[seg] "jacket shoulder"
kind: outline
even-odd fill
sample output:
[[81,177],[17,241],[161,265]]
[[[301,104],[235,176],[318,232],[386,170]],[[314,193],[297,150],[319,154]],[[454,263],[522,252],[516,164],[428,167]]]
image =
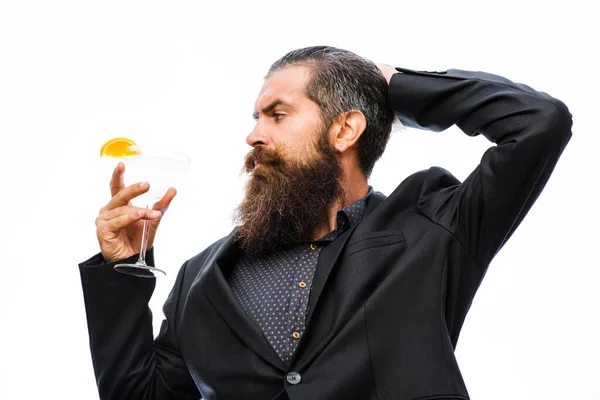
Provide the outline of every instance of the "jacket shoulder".
[[228,235],[217,240],[200,252],[187,260],[182,266],[179,273],[181,277],[180,276],[181,291],[186,292],[191,286],[198,275],[203,273],[204,270],[213,262],[215,258],[220,252],[227,244],[233,236],[235,232],[235,230]]
[[197,272],[210,260],[214,258],[215,256],[224,245],[233,237],[235,230],[230,233],[230,234],[219,239],[214,242],[202,251],[189,259],[186,263],[188,270],[194,270]]
[[428,169],[416,172],[412,174],[403,180],[389,197],[392,203],[401,203],[408,207],[413,207],[422,204],[430,196],[445,189],[460,185],[460,181],[456,178],[448,171],[440,167],[434,166]]
[[445,169],[440,167],[435,166],[427,170],[422,179],[422,183],[418,200],[418,204],[422,204],[433,195],[441,191],[455,188],[461,184],[461,181],[456,178],[455,176]]

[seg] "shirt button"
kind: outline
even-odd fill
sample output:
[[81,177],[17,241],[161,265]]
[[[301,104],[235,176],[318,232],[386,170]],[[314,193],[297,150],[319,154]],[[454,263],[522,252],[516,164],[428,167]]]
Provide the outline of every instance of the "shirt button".
[[292,333],[292,337],[295,339],[299,339],[300,337],[300,333],[296,331]]
[[300,281],[298,284],[299,288],[303,289],[306,288],[307,284],[303,281]]
[[317,245],[315,243],[311,243],[310,245],[310,249],[313,250],[313,251],[317,249]]
[[287,381],[291,384],[297,384],[301,382],[301,375],[297,372],[289,372],[286,377]]

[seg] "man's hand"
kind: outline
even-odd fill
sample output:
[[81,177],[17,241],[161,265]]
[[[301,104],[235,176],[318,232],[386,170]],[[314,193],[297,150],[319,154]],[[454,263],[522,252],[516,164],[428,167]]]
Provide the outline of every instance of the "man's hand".
[[113,173],[110,184],[112,198],[105,207],[101,209],[96,221],[96,231],[102,254],[107,263],[127,258],[138,253],[140,249],[144,220],[150,220],[148,235],[148,249],[152,247],[155,234],[162,216],[161,210],[165,210],[169,205],[176,194],[175,188],[170,188],[162,198],[153,205],[152,209],[141,208],[131,205],[130,200],[148,191],[149,183],[138,183],[125,187],[123,181],[123,175],[125,168],[124,163],[119,163]]
[[390,83],[391,78],[393,74],[398,73],[399,73],[395,68],[390,66],[386,64],[376,63],[377,66],[380,70],[382,74],[385,78],[388,84]]

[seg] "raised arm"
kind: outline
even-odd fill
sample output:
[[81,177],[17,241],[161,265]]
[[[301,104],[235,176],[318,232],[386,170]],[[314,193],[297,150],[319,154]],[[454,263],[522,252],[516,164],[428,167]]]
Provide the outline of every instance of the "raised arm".
[[496,145],[485,152],[479,165],[461,185],[457,182],[446,182],[447,190],[439,191],[440,183],[449,176],[440,169],[432,169],[422,190],[419,208],[421,212],[450,231],[463,243],[473,260],[486,267],[519,224],[541,192],[571,135],[572,119],[567,107],[560,101],[544,93],[495,75],[457,70],[434,72],[422,72],[399,68],[393,74],[385,67],[380,67],[389,81],[388,100],[396,115],[405,126],[436,131],[441,131],[455,124],[468,135],[473,136],[481,134]]
[[[154,340],[153,334],[152,317],[148,304],[155,287],[155,279],[124,275],[114,270],[115,263],[124,262],[136,262],[142,236],[143,219],[149,219],[151,228],[149,248],[160,220],[161,210],[168,207],[176,192],[172,188],[149,210],[134,207],[131,203],[132,199],[148,190],[148,185],[137,184],[124,188],[122,176],[125,168],[119,163],[111,179],[111,200],[101,211],[96,221],[98,241],[102,252],[79,265],[84,297],[92,357],[100,398],[104,400],[113,399],[192,399],[197,400],[200,396],[180,353],[176,337],[179,306],[180,289],[186,266],[182,267],[172,290],[163,308],[165,316],[159,336]],[[152,248],[146,255],[147,265],[154,265]]]

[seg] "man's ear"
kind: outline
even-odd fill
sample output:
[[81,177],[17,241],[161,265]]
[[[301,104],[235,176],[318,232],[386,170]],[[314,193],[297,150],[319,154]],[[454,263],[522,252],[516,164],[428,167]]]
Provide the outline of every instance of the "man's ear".
[[365,130],[367,125],[366,119],[363,113],[357,110],[352,110],[339,115],[334,124],[333,139],[332,143],[335,148],[342,153],[346,151],[356,143]]

